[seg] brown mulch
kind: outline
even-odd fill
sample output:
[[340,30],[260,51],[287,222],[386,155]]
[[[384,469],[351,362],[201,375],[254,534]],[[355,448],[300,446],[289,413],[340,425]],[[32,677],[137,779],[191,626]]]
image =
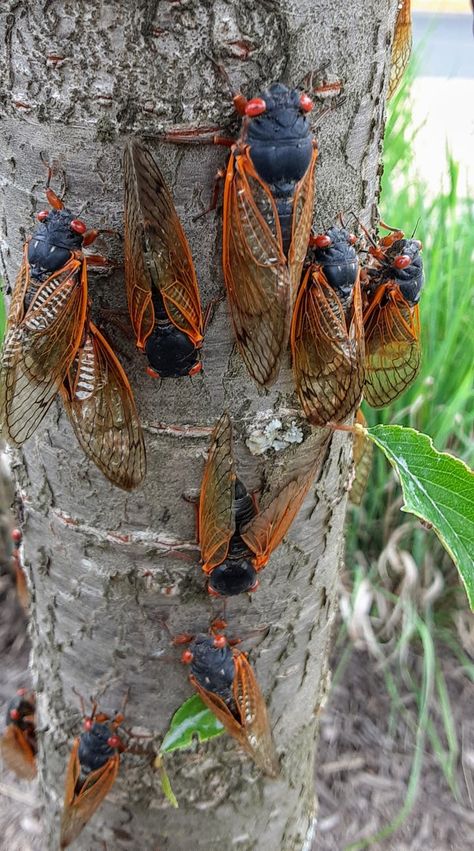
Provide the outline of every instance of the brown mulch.
[[[322,716],[320,749],[317,770],[317,790],[319,801],[319,833],[313,851],[341,851],[354,842],[372,836],[390,823],[403,805],[414,752],[414,734],[398,715],[393,733],[389,733],[390,702],[382,675],[376,672],[375,664],[364,652],[354,652],[341,680],[333,689],[329,703]],[[449,691],[460,748],[457,776],[459,789],[459,801],[455,801],[428,742],[425,749],[423,768],[415,807],[402,826],[391,836],[369,847],[386,851],[467,851],[474,848],[474,721],[472,709],[474,687],[454,659],[448,657],[441,660]],[[416,719],[416,706],[407,688],[402,697],[414,723]]]

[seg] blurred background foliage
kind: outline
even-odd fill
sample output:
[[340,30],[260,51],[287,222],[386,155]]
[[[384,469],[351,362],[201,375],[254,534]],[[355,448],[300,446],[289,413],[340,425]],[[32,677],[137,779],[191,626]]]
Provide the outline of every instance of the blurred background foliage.
[[[400,511],[402,502],[400,486],[384,455],[376,450],[365,496],[359,508],[352,507],[348,512],[345,567],[340,600],[343,623],[338,637],[335,682],[340,681],[355,649],[365,651],[373,658],[374,671],[380,672],[392,705],[389,719],[381,719],[381,729],[394,729],[402,720],[413,732],[413,760],[404,804],[391,822],[376,835],[348,847],[354,850],[384,839],[405,821],[415,803],[422,775],[425,749],[430,747],[455,798],[461,799],[457,776],[460,750],[459,733],[454,723],[446,672],[454,659],[467,678],[474,682],[474,622],[453,565],[434,533]],[[446,150],[446,179],[435,192],[417,173],[412,146],[419,128],[414,123],[410,92],[415,73],[412,64],[399,91],[388,106],[380,212],[382,220],[422,240],[426,280],[420,306],[421,320],[422,368],[413,385],[394,404],[379,412],[362,405],[369,425],[394,423],[412,427],[431,436],[437,450],[447,450],[471,465],[474,453],[473,430],[474,415],[473,392],[474,337],[472,327],[474,284],[473,248],[474,206],[461,185],[459,166]]]

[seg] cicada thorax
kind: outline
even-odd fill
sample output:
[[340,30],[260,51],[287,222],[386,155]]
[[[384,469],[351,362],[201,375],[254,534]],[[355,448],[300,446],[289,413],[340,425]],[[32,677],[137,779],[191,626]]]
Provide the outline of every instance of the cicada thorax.
[[[261,114],[250,113],[250,119],[244,123],[241,139],[249,146],[249,154],[258,176],[267,184],[275,202],[280,225],[284,253],[287,255],[292,239],[293,211],[296,188],[307,172],[312,162],[314,148],[311,127],[306,113],[301,104],[301,94],[293,89],[289,89],[281,83],[275,83],[259,95],[252,103],[262,102],[264,109]],[[271,224],[268,205],[263,197],[261,205],[257,196],[257,203],[264,218]],[[305,102],[310,103],[309,98]]]
[[208,582],[208,589],[211,594],[222,596],[234,596],[249,591],[254,591],[258,586],[257,572],[252,561],[254,554],[250,549],[241,536],[240,531],[257,513],[254,501],[241,480],[237,478],[235,484],[234,510],[235,530],[230,540],[226,559],[211,572]]
[[[201,687],[218,695],[230,707],[233,699],[232,689],[235,673],[235,666],[233,653],[228,643],[221,636],[217,638],[211,635],[197,634],[186,652],[192,656],[190,663],[190,673]],[[188,654],[186,658],[191,658]]]
[[24,297],[24,307],[25,311],[29,308],[41,284],[64,267],[72,257],[74,252],[80,252],[83,244],[83,235],[86,229],[85,224],[76,218],[71,211],[64,207],[42,212],[38,216],[39,220],[28,242],[27,249],[27,257],[29,269],[29,285]]
[[76,786],[76,794],[79,794],[89,774],[103,767],[117,752],[117,747],[112,746],[110,742],[116,734],[109,724],[96,722],[82,733],[79,739],[78,755],[80,766],[80,774]]
[[327,281],[339,298],[347,319],[349,315],[353,299],[354,288],[359,274],[359,264],[355,247],[355,237],[344,228],[332,227],[323,234],[314,237],[314,248],[308,252],[308,258],[309,262],[320,266]]
[[161,294],[157,288],[153,286],[152,295],[155,322],[153,330],[145,343],[144,349],[149,365],[148,373],[154,377],[166,378],[171,377],[180,377],[197,374],[202,368],[199,351],[200,347],[193,342],[190,337],[173,324],[167,314]]
[[66,265],[74,251],[80,251],[83,243],[83,235],[86,230],[85,224],[76,218],[71,211],[64,207],[39,214],[40,220],[35,228],[28,244],[28,258],[30,278],[36,281],[43,281]]

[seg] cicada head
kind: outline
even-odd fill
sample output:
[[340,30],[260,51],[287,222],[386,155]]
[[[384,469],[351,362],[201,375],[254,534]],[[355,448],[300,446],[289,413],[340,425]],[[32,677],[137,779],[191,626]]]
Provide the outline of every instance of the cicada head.
[[232,596],[247,592],[252,592],[257,590],[258,585],[257,572],[251,561],[245,558],[239,559],[232,559],[228,558],[213,570],[209,576],[208,585],[208,590],[210,594],[223,597]]
[[421,242],[418,240],[405,238],[395,241],[386,252],[386,261],[389,267],[390,276],[398,285],[400,292],[408,303],[413,306],[419,302],[424,281],[423,264],[421,253]]
[[232,688],[235,672],[234,656],[224,636],[220,635],[197,634],[186,652],[186,660],[190,665],[190,673],[202,688],[217,695],[227,702],[232,699]]
[[344,304],[350,298],[358,275],[359,265],[355,247],[356,237],[343,228],[333,226],[324,233],[311,238],[313,249],[309,254],[311,261],[320,265],[328,282],[338,295]]
[[85,223],[78,219],[66,208],[49,210],[38,213],[38,224],[34,230],[28,246],[28,259],[31,277],[41,280],[62,268],[70,260],[71,252],[81,249],[86,228]]
[[247,102],[246,113],[249,119],[245,132],[246,138],[251,147],[251,158],[260,177],[271,186],[281,183],[299,181],[305,174],[310,164],[313,150],[311,126],[307,115],[313,105],[310,98],[294,89],[290,89],[281,83],[274,83],[257,97]]

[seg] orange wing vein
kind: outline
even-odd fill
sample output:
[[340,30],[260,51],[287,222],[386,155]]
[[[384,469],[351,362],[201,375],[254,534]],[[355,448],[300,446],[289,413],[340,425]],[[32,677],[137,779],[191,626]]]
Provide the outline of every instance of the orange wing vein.
[[263,511],[257,514],[244,528],[241,532],[241,536],[256,556],[254,563],[257,570],[266,565],[272,552],[277,548],[288,531],[300,509],[316,473],[317,465],[313,464],[308,472],[289,482]]
[[300,288],[294,311],[291,333],[291,345],[296,387],[305,414],[311,423],[322,427],[331,421],[341,422],[346,419],[360,401],[364,384],[364,345],[359,275],[354,286],[350,318],[347,322],[341,302],[319,267],[311,266],[305,276]]
[[268,188],[259,178],[253,166],[247,148],[241,154],[233,149],[227,170],[224,195],[223,269],[237,345],[250,374],[259,385],[269,386],[276,380],[289,335],[290,291],[291,287],[288,266],[283,252],[280,226],[274,200]]
[[410,58],[412,46],[411,0],[400,0],[395,26],[391,58],[391,68],[387,98],[390,99],[393,95],[398,87],[404,74]]
[[293,205],[292,232],[292,239],[288,255],[288,263],[291,277],[292,305],[294,304],[300,283],[303,266],[307,252],[313,219],[315,167],[318,154],[317,146],[313,142],[314,146],[311,163],[304,176],[296,188]]
[[27,309],[23,310],[21,294],[29,274],[23,270],[20,274],[12,301],[11,317],[5,338],[0,367],[0,415],[4,435],[8,441],[20,445],[31,436],[47,412],[78,349],[82,336],[87,304],[87,274],[85,260],[74,255],[63,268],[39,285]]
[[207,573],[223,562],[227,554],[230,540],[235,530],[234,503],[236,476],[232,445],[232,427],[229,415],[225,412],[220,418],[215,427],[211,439],[211,444],[202,480],[199,508],[199,532],[203,569]]
[[139,141],[131,141],[124,154],[125,200],[125,271],[127,295],[130,314],[138,345],[141,349],[154,326],[153,286],[160,292],[169,319],[177,328],[186,333],[195,345],[199,345],[203,338],[202,315],[197,278],[188,243],[175,209],[173,201],[162,174],[149,151]]
[[97,328],[90,321],[84,341],[73,362],[61,390],[62,400],[78,440],[84,452],[112,483],[126,490],[134,489],[143,479],[146,469],[146,461],[144,441],[132,391],[125,373],[113,351]]
[[404,299],[397,286],[390,282],[379,286],[363,317],[365,337],[365,363],[366,373],[364,397],[373,408],[383,407],[398,398],[413,381],[419,370],[421,359],[419,340],[420,331],[418,305],[412,308]]

